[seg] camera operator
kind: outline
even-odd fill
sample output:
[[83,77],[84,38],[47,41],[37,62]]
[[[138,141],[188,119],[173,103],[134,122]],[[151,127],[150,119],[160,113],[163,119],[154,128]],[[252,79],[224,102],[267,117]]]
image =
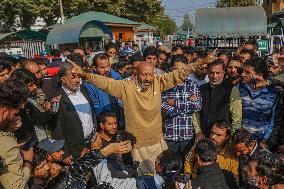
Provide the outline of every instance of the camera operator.
[[14,188],[21,189],[28,188],[27,183],[30,177],[30,173],[32,168],[33,154],[33,150],[32,148],[25,151],[21,151],[18,144],[16,139],[11,131],[13,131],[17,128],[21,126],[20,116],[18,115],[21,107],[27,99],[26,97],[27,91],[23,86],[25,86],[22,82],[14,80],[8,80],[0,86],[0,126],[0,155],[3,161],[6,165],[3,170],[0,170],[0,188]]

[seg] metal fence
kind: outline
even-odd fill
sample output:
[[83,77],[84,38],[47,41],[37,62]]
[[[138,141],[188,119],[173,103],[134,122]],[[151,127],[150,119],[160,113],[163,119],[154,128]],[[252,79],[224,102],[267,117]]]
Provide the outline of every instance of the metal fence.
[[7,45],[12,46],[17,46],[22,48],[23,54],[25,57],[29,58],[33,58],[35,54],[40,54],[41,51],[45,51],[46,50],[45,45],[45,41],[12,41],[7,43],[9,44]]

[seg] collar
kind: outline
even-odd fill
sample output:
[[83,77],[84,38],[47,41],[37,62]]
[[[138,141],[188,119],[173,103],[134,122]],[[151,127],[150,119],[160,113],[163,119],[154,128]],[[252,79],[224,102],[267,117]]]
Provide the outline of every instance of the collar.
[[41,186],[44,186],[45,182],[45,180],[38,178],[34,178],[34,183]]
[[245,85],[243,85],[248,92],[250,96],[255,97],[261,95],[263,93],[267,93],[268,91],[267,87],[264,87],[259,90],[255,92],[253,90],[250,86],[249,84],[245,83],[243,84]]
[[220,155],[225,157],[226,158],[233,158],[233,159],[235,158],[234,153],[231,148],[230,148],[228,143],[226,141],[226,144],[221,147],[217,148],[217,155]]
[[78,92],[80,91],[80,87],[76,92],[73,92],[63,86],[62,87],[62,88],[67,95],[67,96],[71,95],[75,96],[77,93]]
[[210,173],[209,172],[211,173],[216,171],[215,170],[219,168],[219,167],[218,163],[214,162],[212,164],[204,166],[198,168],[198,174],[206,173]]
[[256,150],[258,146],[258,143],[255,141],[256,144],[254,148],[250,154],[250,156],[252,156]]
[[227,145],[222,145],[224,146],[219,146],[221,147],[217,148],[217,154],[224,155],[225,155],[225,154],[227,150]]
[[135,83],[136,87],[139,92],[142,92],[143,89],[141,85],[138,81],[136,77],[135,79]]
[[207,83],[211,86],[209,87],[213,89],[217,88],[217,89],[224,85],[224,80],[225,82],[224,78],[223,81],[219,84],[215,86],[211,85],[210,81]]

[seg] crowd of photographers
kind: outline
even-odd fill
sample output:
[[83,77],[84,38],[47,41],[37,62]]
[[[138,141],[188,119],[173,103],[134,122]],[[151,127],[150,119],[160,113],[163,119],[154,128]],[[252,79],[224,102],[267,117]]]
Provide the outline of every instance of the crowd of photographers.
[[39,189],[75,188],[82,189],[88,188],[147,189],[175,189],[179,188],[192,189],[282,188],[284,183],[284,77],[284,46],[276,53],[262,57],[258,55],[257,44],[254,40],[250,40],[235,51],[223,50],[206,51],[176,44],[171,50],[160,43],[155,46],[144,46],[140,51],[138,45],[127,44],[119,48],[112,42],[105,44],[105,53],[96,53],[89,49],[77,48],[62,52],[56,49],[52,50],[52,58],[16,59],[4,53],[0,53],[0,188]]

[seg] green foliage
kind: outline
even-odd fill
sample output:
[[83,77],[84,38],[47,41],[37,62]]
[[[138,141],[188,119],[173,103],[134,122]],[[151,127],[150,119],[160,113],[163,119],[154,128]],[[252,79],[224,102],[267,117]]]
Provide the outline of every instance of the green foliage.
[[164,37],[165,36],[173,33],[176,32],[177,26],[176,27],[176,22],[168,16],[161,16],[160,18],[155,21],[154,25],[158,28],[158,34],[162,37]]
[[218,0],[216,4],[216,7],[239,7],[250,6],[254,6],[255,4],[255,0]]
[[38,11],[39,11],[35,2],[33,1],[35,0],[18,0],[16,5],[19,10],[18,16],[20,21],[20,24],[23,30],[29,30],[31,25],[34,23],[38,15]]
[[[97,11],[104,12],[129,19],[134,21],[147,23],[156,27],[159,29],[158,33],[162,35],[166,35],[175,31],[176,27],[174,21],[164,14],[164,9],[160,0],[62,0],[64,8],[64,15],[67,19],[76,15],[89,11]],[[37,17],[42,17],[48,26],[55,24],[60,18],[60,9],[59,0],[0,0],[0,32],[7,32],[14,31],[17,25],[21,26],[24,30],[29,30],[31,25],[32,25]],[[15,20],[19,20],[19,23],[16,23]]]
[[2,1],[0,4],[0,32],[8,32],[15,31],[16,27],[16,23],[15,22],[16,16],[19,12],[19,10],[16,5],[17,5],[16,2],[9,0],[2,0]]
[[189,31],[187,30],[192,31],[193,29],[193,25],[190,18],[189,14],[186,13],[184,16],[183,20],[183,24],[181,25],[181,29],[185,31]]
[[46,23],[47,26],[50,26],[58,22],[57,21],[59,18],[60,20],[60,9],[59,0],[37,0],[37,6],[39,11],[38,12],[38,16],[42,18],[43,18]]

